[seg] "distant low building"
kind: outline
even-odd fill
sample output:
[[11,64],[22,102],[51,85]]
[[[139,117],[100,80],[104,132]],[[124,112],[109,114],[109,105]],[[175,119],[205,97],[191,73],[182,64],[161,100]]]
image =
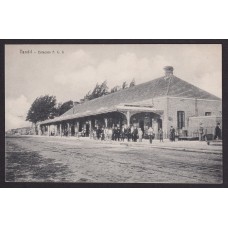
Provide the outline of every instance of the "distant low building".
[[32,127],[25,127],[21,128],[11,129],[7,131],[6,130],[6,135],[34,135],[34,131]]
[[[215,127],[218,120],[220,123],[222,116],[222,99],[203,90],[173,75],[173,66],[164,67],[165,75],[151,81],[144,83],[122,90],[76,105],[68,111],[62,115],[53,119],[47,120],[39,123],[38,128],[39,134],[46,135],[75,135],[75,131],[80,132],[84,131],[87,137],[93,129],[100,126],[110,128],[116,125],[122,126],[123,125],[140,127],[145,134],[151,125],[157,135],[159,128],[163,128],[164,137],[168,137],[171,125],[176,129],[176,133],[181,134],[184,130],[186,134],[191,136],[199,127],[197,118],[202,117],[215,116],[214,125],[209,127]],[[205,120],[206,125],[209,123]]]

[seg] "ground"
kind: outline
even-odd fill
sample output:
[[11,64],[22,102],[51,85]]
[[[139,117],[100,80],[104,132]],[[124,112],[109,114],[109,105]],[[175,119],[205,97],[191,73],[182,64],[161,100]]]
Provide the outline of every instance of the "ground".
[[[68,182],[119,183],[208,183],[213,184],[218,183],[222,183],[222,157],[221,148],[207,146],[205,142],[198,145],[202,145],[202,151],[196,148],[196,142],[191,144],[187,149],[181,149],[186,146],[183,142],[165,143],[153,142],[152,147],[147,141],[141,144],[139,143],[100,142],[89,139],[84,139],[52,137],[16,137],[6,137],[6,181],[11,182]],[[208,148],[208,151],[203,148]]]

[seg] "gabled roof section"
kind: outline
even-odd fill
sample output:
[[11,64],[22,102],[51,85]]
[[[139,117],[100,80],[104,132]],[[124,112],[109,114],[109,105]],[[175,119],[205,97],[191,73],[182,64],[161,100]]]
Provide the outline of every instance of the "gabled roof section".
[[210,100],[221,100],[222,99],[216,96],[189,83],[175,76],[171,76],[173,77],[170,77],[170,83],[167,95],[168,96],[182,97],[189,98],[194,98]]

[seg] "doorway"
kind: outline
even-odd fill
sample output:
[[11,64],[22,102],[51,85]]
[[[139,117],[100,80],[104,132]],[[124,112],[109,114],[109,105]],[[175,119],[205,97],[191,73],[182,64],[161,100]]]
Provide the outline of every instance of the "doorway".
[[79,122],[79,132],[83,131],[82,130],[82,124],[83,123]]
[[71,127],[71,135],[74,136],[75,134],[75,127],[74,123]]

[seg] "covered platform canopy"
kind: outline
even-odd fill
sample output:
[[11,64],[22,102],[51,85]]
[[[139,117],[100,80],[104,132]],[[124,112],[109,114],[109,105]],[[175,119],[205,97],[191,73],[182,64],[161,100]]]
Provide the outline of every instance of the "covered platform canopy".
[[133,114],[139,113],[142,112],[150,112],[160,115],[164,112],[162,110],[158,110],[154,108],[150,105],[141,105],[125,104],[121,104],[111,108],[100,108],[94,111],[90,111],[90,110],[83,112],[74,114],[64,115],[57,117],[53,119],[49,119],[38,123],[41,125],[51,124],[69,120],[77,119],[85,117],[94,116],[101,114],[103,114],[115,112],[119,112],[125,114],[126,116],[129,115],[129,117]]

